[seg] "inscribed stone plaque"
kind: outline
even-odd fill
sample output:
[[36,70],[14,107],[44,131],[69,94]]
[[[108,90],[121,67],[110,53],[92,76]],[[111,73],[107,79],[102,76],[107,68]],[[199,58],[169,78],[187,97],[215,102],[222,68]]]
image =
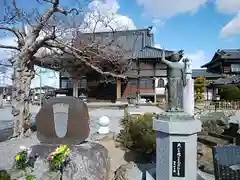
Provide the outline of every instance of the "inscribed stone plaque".
[[52,98],[46,101],[36,116],[37,137],[42,143],[53,144],[78,144],[84,141],[88,138],[90,130],[89,123],[89,117],[87,105],[82,101],[76,98],[68,96],[63,97],[58,97]]
[[173,149],[172,150],[172,176],[175,177],[185,177],[185,142],[173,142],[172,145]]

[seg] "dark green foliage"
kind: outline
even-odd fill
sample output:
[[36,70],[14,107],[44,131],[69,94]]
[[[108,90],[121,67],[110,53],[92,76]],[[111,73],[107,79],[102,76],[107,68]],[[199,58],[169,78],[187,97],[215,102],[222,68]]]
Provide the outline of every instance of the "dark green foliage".
[[230,101],[239,100],[240,98],[240,90],[239,85],[234,85],[228,84],[230,85],[224,85],[220,87],[220,94],[219,92],[221,100]]
[[27,175],[26,178],[26,180],[35,180],[36,178],[36,176],[32,175]]
[[139,152],[149,154],[155,153],[156,149],[156,136],[155,132],[152,127],[153,115],[154,114],[148,113],[142,115],[134,117],[131,117],[126,111],[123,120],[122,118],[121,124],[123,128],[120,132],[117,138],[117,141],[124,147],[130,149],[132,149]]
[[11,179],[10,176],[6,170],[0,170],[0,180],[10,180]]

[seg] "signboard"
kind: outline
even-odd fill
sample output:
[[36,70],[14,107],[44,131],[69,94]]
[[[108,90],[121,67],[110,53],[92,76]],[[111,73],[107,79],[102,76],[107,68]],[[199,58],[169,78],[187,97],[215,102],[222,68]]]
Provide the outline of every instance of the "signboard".
[[172,148],[173,146],[172,153],[172,176],[175,177],[185,177],[185,142],[172,142]]

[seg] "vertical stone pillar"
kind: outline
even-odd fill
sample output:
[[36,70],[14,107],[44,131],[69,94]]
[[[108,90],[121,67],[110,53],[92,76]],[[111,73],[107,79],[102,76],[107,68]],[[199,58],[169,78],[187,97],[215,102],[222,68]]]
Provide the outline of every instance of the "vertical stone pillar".
[[156,180],[197,180],[197,133],[201,131],[201,121],[195,119],[187,113],[183,112],[167,112],[158,119],[153,120],[153,128],[157,131],[156,148],[157,159],[156,160]]
[[121,99],[121,80],[122,79],[118,78],[116,80],[116,98],[117,100]]
[[78,97],[78,78],[74,78],[73,81],[73,97]]

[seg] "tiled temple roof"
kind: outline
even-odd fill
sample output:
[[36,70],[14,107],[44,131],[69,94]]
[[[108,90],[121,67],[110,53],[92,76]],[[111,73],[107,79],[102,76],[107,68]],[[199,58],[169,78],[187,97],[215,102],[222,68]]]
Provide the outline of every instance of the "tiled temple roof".
[[[78,32],[74,44],[75,48],[78,48],[82,42],[85,43],[91,42],[91,43],[99,41],[101,44],[108,44],[114,41],[118,46],[131,53],[127,53],[128,58],[130,54],[130,58],[135,59],[142,59],[157,60],[161,57],[162,53],[162,49],[156,48],[154,46],[154,36],[152,32],[150,27],[146,29],[128,30],[123,31],[107,32],[85,33]],[[67,66],[68,59],[72,59],[71,55],[64,54],[61,56],[57,55],[57,56],[53,54],[48,56],[44,58],[38,59],[36,57],[35,63],[36,65],[54,69],[54,68],[50,67],[54,59],[55,64],[61,64],[61,62],[65,62],[63,63],[67,64],[62,66]],[[166,59],[173,51],[165,50]]]
[[215,78],[222,77],[222,76],[221,74],[208,72],[207,69],[193,69],[192,72],[192,77],[195,78],[200,77],[211,78]]
[[207,63],[200,67],[203,67],[201,68],[207,67],[216,62],[220,60],[226,60],[224,59],[233,60],[240,60],[240,49],[224,49],[220,50],[220,48],[214,55],[211,61]]
[[223,77],[213,81],[212,84],[213,85],[218,85],[233,84],[240,84],[240,77],[239,75],[235,75],[233,76],[229,76]]

